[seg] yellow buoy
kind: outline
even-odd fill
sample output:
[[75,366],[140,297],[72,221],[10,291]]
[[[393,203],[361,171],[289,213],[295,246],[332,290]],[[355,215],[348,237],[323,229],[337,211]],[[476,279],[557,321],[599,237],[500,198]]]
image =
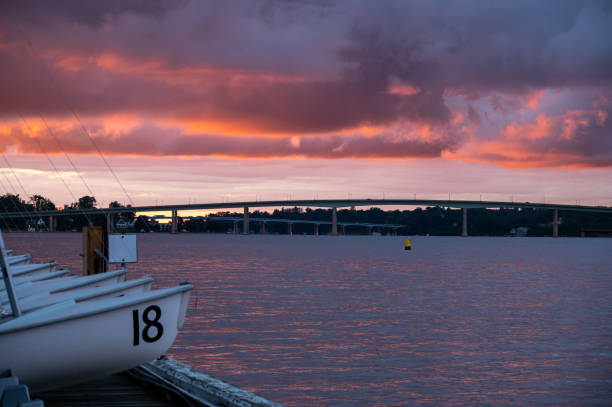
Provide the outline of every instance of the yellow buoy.
[[405,250],[411,250],[411,240],[410,238],[406,238],[405,241]]

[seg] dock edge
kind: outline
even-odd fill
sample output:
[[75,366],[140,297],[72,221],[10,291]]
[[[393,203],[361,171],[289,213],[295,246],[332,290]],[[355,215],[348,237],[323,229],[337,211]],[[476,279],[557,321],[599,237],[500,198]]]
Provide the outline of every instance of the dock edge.
[[220,380],[200,372],[196,371],[190,366],[170,358],[161,358],[139,366],[139,368],[150,374],[157,376],[172,385],[181,392],[205,405],[215,404],[234,407],[283,407],[281,404],[273,402],[246,390],[238,388]]

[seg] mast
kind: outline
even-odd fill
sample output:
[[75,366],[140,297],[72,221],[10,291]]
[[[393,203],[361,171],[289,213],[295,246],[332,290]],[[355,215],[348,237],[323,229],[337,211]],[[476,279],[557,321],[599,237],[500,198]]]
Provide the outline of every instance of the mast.
[[12,276],[10,272],[10,268],[3,238],[1,230],[0,232],[0,266],[2,271],[2,275],[8,295],[11,307],[13,317],[17,318],[22,314],[18,303],[12,279]]

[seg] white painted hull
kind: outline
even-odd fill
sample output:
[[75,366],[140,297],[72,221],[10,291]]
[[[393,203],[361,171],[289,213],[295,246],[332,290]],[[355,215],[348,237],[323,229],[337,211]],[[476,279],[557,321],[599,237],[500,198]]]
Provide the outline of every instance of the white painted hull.
[[[187,306],[191,284],[127,297],[115,298],[72,305],[51,314],[31,318],[27,315],[0,325],[0,347],[2,354],[0,361],[0,370],[11,369],[21,382],[26,383],[34,393],[83,381],[99,376],[111,374],[137,366],[164,354],[171,345],[183,323]],[[143,316],[148,308],[148,318],[155,320],[156,306],[160,312],[158,322],[163,328],[160,336],[155,325],[147,326]]]
[[8,264],[11,266],[21,265],[25,264],[29,264],[31,261],[31,255],[27,254],[23,254],[25,255],[7,256]]
[[[69,271],[65,269],[41,274],[15,277],[13,279],[13,284],[16,286],[26,283],[30,283],[41,282],[49,280],[60,277],[66,278],[67,277],[73,278],[77,276],[67,276]],[[0,281],[0,292],[5,291],[5,285],[4,281]]]
[[15,265],[10,268],[11,275],[15,278],[29,276],[34,275],[38,275],[55,271],[57,264],[56,262],[51,262],[49,263],[39,263],[29,264]]
[[[118,270],[116,271],[88,276],[81,276],[73,278],[63,278],[48,280],[41,282],[28,282],[15,286],[15,294],[19,299],[43,293],[51,293],[79,289],[89,287],[96,287],[120,282],[125,280],[125,270]],[[7,308],[8,302],[8,295],[4,292],[0,292],[0,306]]]

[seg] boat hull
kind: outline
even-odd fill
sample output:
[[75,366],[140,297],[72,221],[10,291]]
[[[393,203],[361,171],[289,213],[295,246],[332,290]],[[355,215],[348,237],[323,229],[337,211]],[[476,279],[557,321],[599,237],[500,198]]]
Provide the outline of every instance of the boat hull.
[[31,255],[27,254],[23,254],[25,255],[8,256],[7,260],[8,264],[12,266],[29,264],[31,261]]
[[51,263],[29,264],[15,265],[11,266],[11,273],[14,278],[21,277],[31,276],[54,272],[56,269],[57,263],[53,262],[49,262]]
[[135,304],[131,303],[106,311],[86,314],[82,316],[31,327],[22,327],[16,330],[0,333],[0,348],[3,354],[0,360],[0,370],[11,369],[21,382],[27,384],[33,393],[76,383],[99,376],[111,374],[131,368],[159,357],[170,347],[183,323],[190,291],[184,290],[161,297],[153,297]]

